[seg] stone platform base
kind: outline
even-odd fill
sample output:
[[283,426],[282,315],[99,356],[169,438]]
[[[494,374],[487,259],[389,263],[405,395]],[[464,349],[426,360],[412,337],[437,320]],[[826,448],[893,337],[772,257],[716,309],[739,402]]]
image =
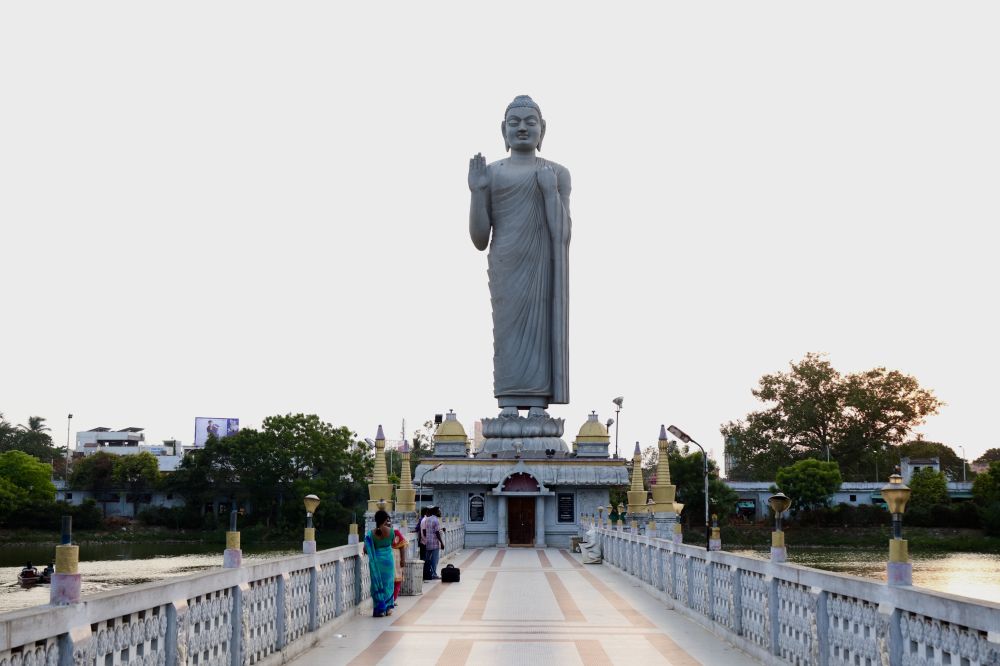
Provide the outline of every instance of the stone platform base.
[[317,552],[317,548],[316,541],[303,541],[302,550],[303,554],[314,554]]
[[223,567],[226,568],[240,568],[242,561],[242,553],[240,549],[230,549],[228,548],[224,550]]
[[81,574],[67,574],[55,573],[51,575],[50,594],[50,605],[66,605],[75,604],[80,601],[81,589]]
[[402,584],[400,594],[404,596],[415,596],[422,595],[423,571],[424,561],[419,559],[408,559],[404,568]]
[[709,551],[721,551],[722,547],[721,546],[721,539],[709,539]]
[[770,558],[772,562],[783,563],[787,561],[787,551],[785,547],[772,547],[770,551]]
[[887,581],[888,585],[897,586],[912,586],[912,563],[906,562],[895,562],[889,561],[887,564]]

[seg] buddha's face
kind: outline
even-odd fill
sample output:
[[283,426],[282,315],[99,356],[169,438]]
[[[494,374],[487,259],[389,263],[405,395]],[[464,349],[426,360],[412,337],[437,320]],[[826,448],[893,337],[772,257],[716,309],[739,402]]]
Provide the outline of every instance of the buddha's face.
[[538,148],[544,133],[544,122],[535,109],[528,107],[514,107],[507,112],[504,123],[504,134],[507,144],[515,151],[533,151]]

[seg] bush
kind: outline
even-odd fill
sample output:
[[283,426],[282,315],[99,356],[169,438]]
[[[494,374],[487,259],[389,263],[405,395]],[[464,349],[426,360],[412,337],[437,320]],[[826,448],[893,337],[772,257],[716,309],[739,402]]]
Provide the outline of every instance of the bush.
[[922,506],[908,507],[903,518],[903,524],[918,527],[980,528],[981,523],[979,514],[971,503],[956,503],[952,504],[937,504],[929,506]]
[[102,512],[97,503],[94,499],[87,498],[79,505],[72,506],[71,511],[74,529],[94,529],[100,526],[102,519]]
[[889,520],[889,513],[884,509],[874,505],[861,505],[855,506],[843,503],[833,507],[819,507],[802,511],[796,516],[795,523],[804,526],[829,527],[857,527],[887,524]]
[[987,535],[994,536],[1000,536],[1000,502],[993,502],[981,508],[979,512],[982,528]]
[[139,513],[138,518],[143,524],[151,526],[161,526],[176,529],[201,529],[205,526],[203,517],[198,509],[186,506],[179,507],[150,507],[143,510]]

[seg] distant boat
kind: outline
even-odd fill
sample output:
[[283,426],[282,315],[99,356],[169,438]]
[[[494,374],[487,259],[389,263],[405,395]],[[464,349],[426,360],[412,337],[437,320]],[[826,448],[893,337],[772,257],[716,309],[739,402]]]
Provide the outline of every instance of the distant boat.
[[36,568],[30,565],[23,568],[18,575],[18,581],[21,586],[26,588],[31,587],[41,582],[41,576]]
[[21,586],[25,588],[31,587],[37,584],[49,584],[54,570],[52,563],[46,566],[43,571],[39,572],[36,567],[32,566],[30,562],[18,573],[18,581]]

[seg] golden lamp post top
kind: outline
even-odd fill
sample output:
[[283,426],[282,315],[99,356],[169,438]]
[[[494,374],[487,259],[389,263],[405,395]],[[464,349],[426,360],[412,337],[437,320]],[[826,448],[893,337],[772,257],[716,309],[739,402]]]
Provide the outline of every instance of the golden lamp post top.
[[306,510],[308,514],[313,514],[320,503],[320,498],[314,494],[309,494],[303,498],[303,502]]
[[905,512],[905,508],[911,494],[911,489],[903,483],[902,478],[897,472],[889,477],[889,483],[881,488],[881,494],[886,501],[891,514],[901,514]]
[[779,516],[783,513],[790,507],[792,500],[780,491],[768,498],[768,504],[774,513]]

